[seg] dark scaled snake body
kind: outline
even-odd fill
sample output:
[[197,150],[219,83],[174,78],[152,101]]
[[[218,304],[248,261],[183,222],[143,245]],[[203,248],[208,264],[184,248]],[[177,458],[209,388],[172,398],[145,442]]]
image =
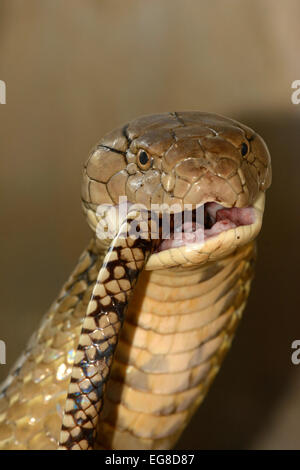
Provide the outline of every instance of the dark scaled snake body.
[[[0,389],[0,449],[169,449],[173,447],[195,411],[204,398],[230,346],[249,294],[255,256],[255,239],[261,229],[266,191],[271,182],[271,168],[269,152],[262,138],[247,126],[219,115],[192,111],[166,113],[141,117],[106,135],[92,151],[83,169],[82,202],[83,208],[94,234],[73,272]],[[169,235],[165,235],[161,227],[161,218],[153,218],[152,205],[177,208],[169,218],[171,222]],[[190,209],[191,220],[178,225],[176,216],[184,213],[186,204]],[[115,216],[122,210],[121,199],[126,196],[127,211],[123,218]],[[202,225],[195,220],[198,208],[203,211]],[[157,237],[152,237],[153,224]]]

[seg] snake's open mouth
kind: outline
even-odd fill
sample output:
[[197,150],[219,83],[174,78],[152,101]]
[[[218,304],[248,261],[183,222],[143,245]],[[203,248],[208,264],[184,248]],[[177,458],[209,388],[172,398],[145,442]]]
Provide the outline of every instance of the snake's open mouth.
[[225,231],[236,228],[240,226],[249,225],[253,224],[255,220],[255,212],[253,207],[249,207],[239,208],[235,207],[229,208],[215,202],[208,202],[191,212],[187,222],[182,216],[179,223],[174,222],[172,231],[168,235],[158,246],[156,252],[164,251],[173,248],[190,244],[197,244],[206,242],[208,239],[216,236]]
[[[202,207],[202,218],[198,224],[192,219],[188,226],[174,224],[173,230],[171,230],[169,238],[161,237],[161,241],[156,251],[149,258],[144,269],[149,270],[163,269],[173,267],[185,267],[199,266],[208,262],[220,259],[228,256],[236,250],[254,239],[258,234],[261,228],[263,216],[265,200],[264,192],[260,192],[251,206],[244,207],[240,208],[236,207],[226,207],[214,202],[207,202]],[[175,236],[179,232],[179,239]]]

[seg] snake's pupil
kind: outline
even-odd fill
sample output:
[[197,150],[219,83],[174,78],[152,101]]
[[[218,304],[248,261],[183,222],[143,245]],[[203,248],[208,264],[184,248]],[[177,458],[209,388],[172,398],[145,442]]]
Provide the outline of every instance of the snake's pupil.
[[146,152],[145,151],[141,151],[139,155],[139,160],[141,165],[146,165],[148,163],[149,159],[149,158]]
[[241,147],[241,152],[242,156],[245,156],[248,152],[248,145],[245,143],[243,143]]

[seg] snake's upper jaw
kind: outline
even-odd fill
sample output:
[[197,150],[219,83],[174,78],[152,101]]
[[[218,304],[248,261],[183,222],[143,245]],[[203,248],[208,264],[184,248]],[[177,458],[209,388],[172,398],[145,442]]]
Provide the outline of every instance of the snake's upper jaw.
[[145,269],[149,270],[160,269],[177,266],[188,266],[204,264],[209,261],[214,261],[229,255],[237,248],[246,244],[254,239],[258,234],[261,228],[265,201],[265,193],[260,191],[252,207],[236,208],[224,207],[215,203],[209,203],[205,205],[204,213],[206,220],[205,224],[199,227],[195,226],[193,231],[188,231],[177,238],[174,232],[168,239],[163,240],[156,252],[151,255],[146,265]]

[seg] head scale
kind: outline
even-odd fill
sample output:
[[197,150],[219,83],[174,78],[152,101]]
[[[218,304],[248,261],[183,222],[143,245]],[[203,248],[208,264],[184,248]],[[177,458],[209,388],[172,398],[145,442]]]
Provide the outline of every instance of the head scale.
[[[98,204],[119,204],[119,197],[126,196],[130,203],[140,203],[150,209],[151,204],[191,204],[198,205],[214,201],[228,208],[241,208],[255,205],[262,196],[271,183],[271,169],[269,152],[262,138],[248,127],[233,120],[219,115],[192,111],[167,113],[145,116],[136,119],[104,136],[93,150],[84,168],[82,194],[83,204],[91,226],[95,229],[96,220],[95,213]],[[261,220],[253,233],[257,234],[261,224]],[[263,202],[259,204],[263,212]]]

